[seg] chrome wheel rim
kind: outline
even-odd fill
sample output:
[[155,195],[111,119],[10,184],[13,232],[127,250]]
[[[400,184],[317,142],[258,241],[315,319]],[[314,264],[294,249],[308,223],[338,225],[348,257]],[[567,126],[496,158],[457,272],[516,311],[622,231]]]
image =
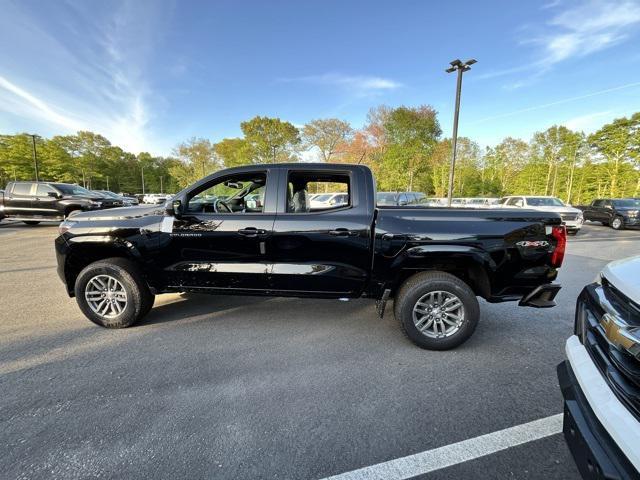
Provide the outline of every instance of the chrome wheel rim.
[[621,226],[621,220],[618,218],[617,218],[613,220],[613,226],[616,230],[617,229]]
[[456,295],[446,291],[433,291],[422,296],[415,304],[413,310],[413,322],[418,331],[424,335],[431,338],[443,338],[448,337],[454,334],[460,329],[464,322],[465,315],[463,303]]
[[114,318],[121,314],[126,308],[127,304],[127,294],[123,285],[115,278],[109,275],[96,275],[89,280],[85,288],[85,298],[92,311],[104,318]]

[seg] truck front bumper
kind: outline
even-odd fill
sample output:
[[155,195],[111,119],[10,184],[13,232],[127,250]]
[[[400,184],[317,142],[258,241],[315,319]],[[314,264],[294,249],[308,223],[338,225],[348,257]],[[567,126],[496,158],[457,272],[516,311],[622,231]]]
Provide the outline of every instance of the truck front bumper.
[[[567,343],[568,360],[558,365],[557,372],[561,390],[564,398],[564,419],[563,432],[567,443],[583,479],[640,479],[640,472],[629,457],[633,457],[635,461],[640,454],[640,444],[629,443],[640,430],[640,426],[637,421],[625,424],[627,410],[617,399],[604,382],[591,381],[599,372],[592,363],[588,354],[575,335]],[[590,380],[585,392],[575,372],[584,380]],[[605,403],[592,404],[594,400]],[[571,359],[579,359],[572,364]],[[594,413],[594,408],[598,410],[598,414]],[[628,451],[626,455],[622,448]]]
[[563,223],[568,231],[574,232],[578,232],[582,227],[583,223],[583,219],[579,219],[577,220],[567,221],[563,221]]

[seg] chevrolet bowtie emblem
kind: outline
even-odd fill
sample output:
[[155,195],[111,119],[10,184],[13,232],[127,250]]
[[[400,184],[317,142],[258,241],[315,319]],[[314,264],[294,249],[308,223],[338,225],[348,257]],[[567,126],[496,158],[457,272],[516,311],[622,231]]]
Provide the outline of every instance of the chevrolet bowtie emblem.
[[617,347],[626,351],[640,361],[640,327],[630,326],[625,322],[607,313],[602,316],[600,323],[608,340]]

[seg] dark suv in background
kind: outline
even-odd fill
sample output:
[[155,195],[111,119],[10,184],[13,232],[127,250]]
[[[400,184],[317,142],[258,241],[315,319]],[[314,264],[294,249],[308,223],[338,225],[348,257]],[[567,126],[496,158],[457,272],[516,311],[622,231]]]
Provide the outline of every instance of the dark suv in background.
[[0,194],[0,219],[5,218],[20,220],[29,225],[34,225],[44,221],[61,221],[75,211],[85,211],[124,206],[122,200],[113,199],[97,194],[77,185],[49,182],[19,181],[8,183],[4,193]]
[[640,226],[640,200],[629,198],[625,199],[595,199],[589,206],[576,206],[583,211],[584,220],[597,221],[614,229],[619,230],[628,227],[633,227]]

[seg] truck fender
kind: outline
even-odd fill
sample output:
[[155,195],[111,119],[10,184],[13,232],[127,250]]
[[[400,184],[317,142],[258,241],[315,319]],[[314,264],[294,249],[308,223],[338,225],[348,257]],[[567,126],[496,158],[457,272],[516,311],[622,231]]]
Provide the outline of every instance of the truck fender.
[[490,278],[497,268],[496,263],[489,253],[475,247],[466,245],[448,245],[430,244],[412,247],[405,250],[395,259],[391,268],[397,273],[396,278],[403,278],[400,272],[404,270],[417,271],[432,269],[447,271],[454,271],[462,268],[468,276],[474,290],[477,294],[485,298],[490,297]]
[[135,245],[125,239],[106,235],[91,235],[87,236],[83,236],[73,237],[67,240],[68,243],[72,251],[77,247],[80,249],[89,248],[94,245],[101,248],[107,247],[111,249],[115,249],[124,253],[126,257],[136,260],[143,258],[141,254]]
[[68,294],[72,297],[76,279],[81,270],[89,264],[102,259],[113,257],[121,257],[130,259],[139,264],[142,262],[142,256],[137,247],[130,242],[126,240],[110,236],[85,236],[73,237],[66,240],[67,244],[66,258],[64,264],[64,276]]

